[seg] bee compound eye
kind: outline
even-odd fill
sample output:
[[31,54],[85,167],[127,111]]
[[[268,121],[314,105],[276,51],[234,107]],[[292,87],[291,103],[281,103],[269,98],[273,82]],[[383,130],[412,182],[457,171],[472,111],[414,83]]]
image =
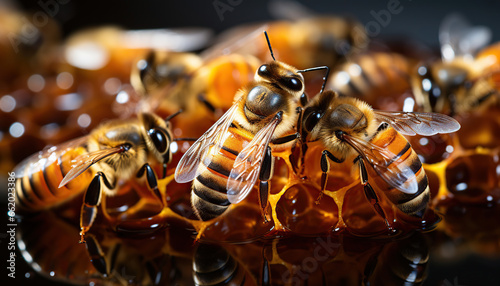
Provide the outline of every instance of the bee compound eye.
[[322,114],[318,111],[314,111],[306,115],[306,116],[304,120],[304,127],[307,132],[310,132],[318,123],[322,116]]
[[294,91],[300,91],[302,88],[302,82],[298,79],[294,77],[290,77],[292,78],[288,78],[285,83],[286,87]]
[[261,65],[258,70],[258,75],[264,77],[266,77],[270,75],[270,73],[269,68],[267,64],[263,64],[265,65]]
[[148,134],[156,148],[160,153],[164,153],[166,151],[167,147],[167,136],[166,136],[164,131],[156,127],[151,129],[148,132]]

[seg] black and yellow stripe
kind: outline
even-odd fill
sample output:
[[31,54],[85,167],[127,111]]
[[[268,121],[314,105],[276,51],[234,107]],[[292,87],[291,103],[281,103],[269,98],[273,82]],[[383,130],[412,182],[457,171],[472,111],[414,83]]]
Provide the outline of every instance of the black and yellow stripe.
[[90,170],[76,178],[66,186],[59,188],[60,183],[70,169],[71,160],[88,151],[83,147],[78,147],[73,149],[68,149],[57,155],[58,157],[49,164],[44,164],[38,171],[32,171],[30,163],[26,164],[23,177],[18,178],[16,182],[16,203],[21,209],[33,211],[37,211],[48,208],[63,202],[84,191],[86,186],[90,183],[91,175]]
[[210,146],[207,155],[203,158],[198,168],[198,174],[193,183],[191,201],[195,210],[200,218],[205,221],[215,218],[219,216],[226,211],[230,204],[227,195],[227,181],[237,156],[243,148],[243,143],[251,141],[242,135],[238,127],[230,127],[228,130],[229,136],[216,154],[212,154],[214,146]]
[[430,193],[428,185],[428,180],[420,160],[418,156],[404,136],[391,127],[387,127],[379,132],[379,134],[372,139],[371,143],[385,149],[396,155],[388,163],[387,168],[398,173],[398,165],[403,164],[407,165],[415,176],[407,179],[414,180],[418,183],[418,191],[413,194],[404,193],[395,188],[391,187],[385,190],[386,197],[399,208],[403,212],[409,215],[418,216],[422,216],[426,208]]

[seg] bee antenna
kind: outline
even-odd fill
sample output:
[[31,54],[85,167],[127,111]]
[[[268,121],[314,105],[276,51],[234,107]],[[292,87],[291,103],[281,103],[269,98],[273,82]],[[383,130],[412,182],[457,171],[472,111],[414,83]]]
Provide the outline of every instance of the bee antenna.
[[324,93],[323,92],[325,88],[327,79],[328,79],[329,71],[329,67],[327,66],[318,66],[320,67],[315,67],[302,70],[295,71],[298,73],[302,73],[319,70],[326,70],[325,74],[323,78],[323,84],[321,88],[320,93]]
[[181,109],[180,110],[173,114],[168,116],[168,117],[165,118],[166,123],[167,122],[169,121],[184,111]]
[[272,49],[270,41],[268,36],[267,31],[264,31],[265,36],[267,41],[271,56],[275,62],[275,59]]

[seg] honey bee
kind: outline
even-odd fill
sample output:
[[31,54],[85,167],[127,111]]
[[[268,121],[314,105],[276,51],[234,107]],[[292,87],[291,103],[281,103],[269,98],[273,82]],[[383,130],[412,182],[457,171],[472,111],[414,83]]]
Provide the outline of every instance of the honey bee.
[[169,109],[181,109],[186,110],[190,102],[180,95],[188,88],[193,73],[201,67],[203,63],[201,58],[196,54],[184,52],[160,51],[149,51],[145,57],[138,60],[134,65],[131,72],[130,79],[133,88],[145,99],[141,102],[147,104],[146,108],[151,107],[159,107],[166,97],[168,99]]
[[148,163],[152,158],[163,164],[163,174],[165,178],[166,166],[171,159],[170,143],[173,137],[171,133],[169,120],[178,113],[172,115],[165,120],[152,113],[140,113],[137,118],[126,120],[116,120],[105,123],[94,130],[88,135],[44,150],[27,158],[16,167],[16,195],[17,203],[21,208],[31,211],[38,211],[58,205],[83,192],[84,198],[80,215],[81,241],[83,243],[85,233],[90,229],[97,215],[97,208],[103,200],[103,196],[113,196],[117,191],[118,180],[127,180],[135,174],[138,178],[145,176],[151,193],[165,206],[165,198],[159,193],[156,174]]
[[[256,71],[255,80],[236,93],[234,103],[228,111],[190,147],[180,160],[175,172],[175,180],[180,183],[190,182],[194,179],[191,196],[193,208],[200,219],[206,221],[217,217],[226,211],[230,204],[235,204],[243,200],[253,188],[256,182],[260,181],[259,185],[260,203],[264,217],[267,221],[265,211],[268,203],[269,181],[273,173],[274,160],[273,151],[279,151],[290,147],[300,134],[293,131],[298,119],[297,107],[300,99],[305,97],[303,72],[326,68],[321,67],[304,70],[300,70],[281,62],[274,60],[260,66]],[[266,36],[272,56],[272,49],[266,32]]]
[[327,88],[332,89],[343,95],[356,97],[368,101],[375,103],[383,93],[386,97],[388,93],[399,96],[406,91],[410,89],[410,76],[411,66],[408,60],[399,54],[378,52],[360,55],[348,62],[343,64],[336,69],[329,78]]
[[[249,31],[256,30],[262,30],[263,25],[270,34],[277,35],[273,42],[273,48],[276,53],[276,57],[293,66],[300,68],[325,65],[331,68],[342,62],[347,58],[363,51],[368,47],[368,38],[363,26],[357,21],[351,18],[335,16],[319,16],[309,15],[305,19],[289,21],[283,20],[270,22],[256,26],[248,26],[238,27],[222,34],[218,45],[224,46],[229,42],[235,42],[239,40],[243,42],[248,41]],[[252,39],[253,45],[240,45],[236,52],[244,54],[251,54],[263,61],[269,61],[269,56],[265,39]]]
[[498,99],[499,94],[496,87],[498,86],[494,78],[495,74],[488,69],[498,61],[494,58],[488,57],[474,57],[475,52],[488,43],[491,36],[491,31],[485,27],[472,27],[461,16],[451,15],[444,20],[440,28],[440,36],[442,60],[422,64],[414,71],[412,79],[412,86],[416,102],[422,111],[428,112],[432,111],[453,114],[469,111],[482,106],[487,106]]
[[329,159],[339,164],[349,159],[359,166],[361,183],[364,187],[364,193],[377,213],[384,219],[389,230],[393,229],[379,203],[379,197],[375,192],[369,182],[368,174],[365,164],[370,165],[385,183],[384,195],[402,212],[411,216],[421,217],[426,209],[429,198],[429,190],[427,176],[417,155],[403,135],[414,135],[418,134],[426,136],[457,131],[460,127],[459,123],[452,118],[445,115],[433,113],[393,112],[374,110],[366,103],[358,99],[339,95],[332,91],[325,91],[314,98],[306,106],[303,118],[303,129],[309,133],[306,142],[320,141],[324,147],[320,161],[322,170],[320,199],[326,187],[328,174],[330,167]]
[[[261,65],[258,59],[250,55],[230,54],[224,56],[219,48],[211,48],[201,55],[191,53],[162,51],[150,51],[145,58],[139,60],[132,69],[131,78],[132,87],[143,96],[148,107],[157,107],[171,112],[181,109],[188,113],[200,104],[214,114],[221,109],[222,113],[230,108],[234,94],[239,88],[252,81],[254,72]],[[231,50],[230,46],[224,50]]]

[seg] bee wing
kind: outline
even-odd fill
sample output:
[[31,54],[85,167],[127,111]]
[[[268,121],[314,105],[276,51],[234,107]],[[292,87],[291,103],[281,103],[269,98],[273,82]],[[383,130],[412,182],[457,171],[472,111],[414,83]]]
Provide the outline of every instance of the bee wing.
[[388,123],[401,134],[413,136],[417,134],[427,136],[438,134],[449,133],[454,132],[460,129],[460,124],[454,119],[446,115],[435,113],[405,112],[395,112],[374,110],[374,112],[377,120]]
[[[407,194],[414,194],[418,192],[418,183],[414,171],[403,161],[396,155],[387,149],[375,145],[370,142],[359,139],[349,136],[344,136],[345,140],[371,165],[378,175],[380,175],[383,180],[391,186]],[[388,167],[392,165],[392,169]]]
[[168,50],[181,52],[198,50],[204,47],[209,43],[213,36],[213,32],[211,29],[199,27],[190,27],[188,28],[153,29],[139,30],[133,30],[125,31],[122,36],[122,39],[125,45],[129,47],[157,50]]
[[200,54],[201,58],[206,62],[219,56],[225,55],[233,53],[241,53],[241,50],[247,49],[253,46],[258,38],[262,37],[263,31],[267,30],[268,24],[263,24],[249,25],[235,28],[228,31],[219,36],[214,45]]
[[249,194],[256,182],[259,176],[266,149],[275,130],[279,122],[279,118],[275,118],[257,133],[249,144],[239,153],[234,163],[227,182],[227,195],[230,203],[235,204],[241,201]]
[[311,18],[317,15],[315,12],[307,7],[303,4],[297,1],[289,0],[277,0],[268,2],[268,11],[274,18],[279,19],[283,19],[293,21],[297,21],[295,20],[299,19]]
[[14,172],[16,178],[20,178],[27,174],[27,172],[34,173],[41,171],[46,167],[50,165],[58,160],[60,156],[69,150],[82,145],[88,140],[88,136],[83,136],[58,145],[49,147],[44,149],[43,150],[28,157],[21,162],[15,167]]
[[449,61],[459,56],[472,56],[481,48],[487,45],[491,41],[492,33],[488,27],[482,26],[471,26],[465,18],[458,14],[452,14],[444,18],[440,26],[439,33],[439,38],[441,46],[441,52],[444,60]]
[[233,121],[236,114],[238,104],[236,102],[225,114],[192,145],[190,147],[180,160],[176,168],[175,177],[176,182],[181,183],[185,183],[194,179],[197,175],[197,170],[201,159],[205,156],[209,146],[214,145],[214,152],[218,152],[227,135],[227,130]]
[[65,185],[78,176],[84,172],[90,167],[94,164],[104,159],[109,156],[118,153],[126,151],[122,146],[118,146],[84,154],[81,155],[72,160],[72,166],[71,170],[67,173],[61,182],[59,188]]

